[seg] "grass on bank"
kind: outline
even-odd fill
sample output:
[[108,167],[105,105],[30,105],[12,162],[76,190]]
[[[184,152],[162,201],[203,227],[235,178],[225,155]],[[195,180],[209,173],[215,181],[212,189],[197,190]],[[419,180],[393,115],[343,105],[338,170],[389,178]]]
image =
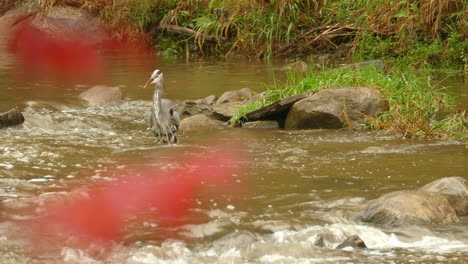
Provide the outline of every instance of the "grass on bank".
[[381,90],[389,104],[390,110],[375,118],[368,118],[368,128],[377,131],[381,130],[401,135],[405,138],[466,138],[468,130],[467,112],[456,108],[453,96],[446,92],[444,88],[434,83],[431,78],[418,76],[413,68],[402,66],[396,66],[387,73],[383,70],[374,67],[361,69],[347,70],[334,69],[332,70],[316,69],[303,74],[291,72],[287,73],[286,83],[282,84],[276,83],[269,87],[264,96],[243,106],[230,121],[233,124],[239,122],[246,114],[283,98],[308,91],[316,92],[323,89],[342,86],[355,86],[374,87]]
[[[268,58],[279,56],[300,57],[351,48],[348,54],[359,59],[410,58],[415,66],[427,63],[436,63],[452,64],[464,66],[468,63],[467,51],[468,47],[468,3],[464,0],[341,0],[334,1],[318,0],[169,0],[6,0],[9,5],[13,3],[33,3],[45,9],[60,5],[69,5],[85,9],[100,17],[104,23],[113,26],[133,26],[134,30],[142,32],[150,32],[156,44],[158,52],[165,56],[184,56],[194,53],[204,55],[225,56],[238,55]],[[194,30],[197,34],[190,36],[161,31],[158,27],[165,24],[176,25]],[[215,36],[219,41],[205,41],[204,34]]]

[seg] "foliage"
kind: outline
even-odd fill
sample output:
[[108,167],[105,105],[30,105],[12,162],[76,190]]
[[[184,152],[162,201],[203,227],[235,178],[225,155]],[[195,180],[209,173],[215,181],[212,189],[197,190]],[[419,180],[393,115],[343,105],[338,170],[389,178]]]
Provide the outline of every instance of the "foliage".
[[330,87],[349,86],[357,86],[374,87],[381,90],[389,104],[389,110],[376,118],[369,117],[369,129],[378,130],[393,131],[400,134],[405,138],[466,137],[468,130],[468,123],[466,111],[457,111],[452,97],[443,89],[432,83],[431,78],[425,78],[413,73],[414,69],[407,66],[397,66],[387,73],[380,69],[370,68],[347,70],[340,69],[326,70],[322,69],[308,72],[303,74],[291,72],[287,74],[287,81],[283,84],[277,83],[270,87],[262,98],[246,105],[231,119],[231,123],[239,122],[245,114],[270,104],[280,99],[307,91],[314,92]]
[[[69,5],[79,7],[100,15],[101,19],[111,26],[132,25],[135,30],[141,32],[151,32],[160,52],[173,56],[176,52],[179,56],[191,54],[223,56],[240,55],[254,56],[260,58],[270,58],[278,56],[305,56],[347,48],[341,44],[352,43],[351,55],[358,59],[406,58],[413,66],[453,65],[467,65],[468,27],[468,3],[462,0],[340,0],[336,1],[316,0],[189,0],[185,1],[179,0],[23,0],[23,2],[34,2],[46,9],[58,5]],[[196,31],[194,35],[184,35],[167,32],[161,29],[165,25],[176,25]],[[205,35],[214,36],[217,41],[205,41]]]

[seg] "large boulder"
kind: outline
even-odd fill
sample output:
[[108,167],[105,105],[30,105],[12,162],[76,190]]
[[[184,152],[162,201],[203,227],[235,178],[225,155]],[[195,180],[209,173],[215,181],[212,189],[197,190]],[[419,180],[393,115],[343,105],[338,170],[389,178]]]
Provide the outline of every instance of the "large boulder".
[[115,101],[122,100],[122,93],[120,87],[110,87],[101,85],[97,85],[85,91],[79,95],[79,98],[86,101],[89,105],[94,106],[107,104]]
[[218,120],[215,120],[206,115],[202,114],[198,114],[190,117],[188,117],[182,120],[179,127],[179,133],[185,134],[184,133],[204,132],[224,126],[224,123]]
[[[21,30],[24,25],[31,26],[51,38],[68,39],[70,35],[75,36],[80,33],[81,39],[81,44],[86,44],[94,46],[101,46],[108,40],[108,36],[101,26],[97,19],[88,14],[82,9],[66,6],[58,6],[42,11],[26,6],[12,9],[5,13],[0,19],[0,32],[4,33],[0,35],[0,45],[4,40],[11,41],[15,41],[13,37],[16,30]],[[13,48],[21,43],[10,43]]]
[[199,115],[197,114],[211,115],[213,112],[213,105],[216,101],[216,96],[212,95],[211,95],[202,99],[194,100],[187,100],[182,103],[179,109],[180,109],[180,114],[182,119],[183,119],[190,116]]
[[0,113],[0,128],[18,125],[23,123],[25,119],[24,118],[23,114],[16,108],[14,108],[4,113]]
[[447,198],[450,204],[454,209],[458,216],[464,216],[468,215],[468,181],[461,177],[446,177],[429,183],[425,185],[419,189],[421,191],[432,192],[440,194]]
[[366,116],[374,117],[387,110],[389,105],[384,100],[382,93],[378,89],[366,87],[337,87],[323,90],[295,103],[288,112],[285,124],[285,129],[316,129],[320,128],[329,129],[337,129],[341,128],[349,121],[348,125],[357,128],[362,128],[362,124],[366,122]]
[[451,224],[459,221],[455,211],[445,197],[437,193],[418,191],[397,191],[388,193],[369,203],[363,211],[356,215],[356,219],[362,221],[378,225],[391,226],[396,226],[416,224]]

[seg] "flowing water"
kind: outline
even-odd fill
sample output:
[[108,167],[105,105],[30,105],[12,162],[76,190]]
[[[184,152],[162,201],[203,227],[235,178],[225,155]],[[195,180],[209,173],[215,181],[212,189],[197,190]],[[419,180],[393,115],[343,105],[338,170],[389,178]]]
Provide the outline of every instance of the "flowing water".
[[[3,55],[0,67],[0,113],[18,105],[27,120],[20,126],[0,130],[0,263],[294,263],[468,263],[468,218],[464,216],[458,224],[384,228],[353,222],[352,217],[366,202],[391,191],[416,189],[431,181],[448,176],[467,176],[468,159],[465,144],[455,141],[412,141],[366,132],[356,133],[324,130],[296,131],[227,128],[205,133],[181,134],[179,146],[158,146],[146,128],[145,120],[152,92],[141,88],[154,68],[159,67],[164,71],[167,89],[166,97],[176,101],[200,98],[213,94],[218,95],[225,91],[249,87],[256,91],[263,91],[263,83],[272,83],[275,76],[282,76],[281,66],[250,61],[161,61],[140,57],[122,59],[110,57],[103,75],[99,79],[76,82],[31,77],[29,73],[16,69],[13,56]],[[49,202],[86,185],[115,178],[127,168],[125,162],[144,160],[157,167],[170,166],[174,153],[196,153],[210,145],[214,138],[218,142],[243,142],[233,146],[248,156],[248,168],[242,176],[243,191],[226,192],[222,195],[202,197],[191,211],[193,215],[180,225],[163,228],[150,220],[141,222],[121,240],[102,250],[97,244],[84,248],[64,243],[55,254],[38,249],[51,241],[47,237],[32,244],[25,239],[23,222],[33,221],[36,210]],[[79,94],[94,84],[121,86],[125,100],[103,106],[86,107],[76,99]],[[359,235],[369,249],[334,249],[342,240],[351,235]],[[456,93],[467,94],[462,79],[450,78],[450,84]],[[323,247],[315,246],[320,237],[326,237]],[[459,101],[466,108],[466,98]]]

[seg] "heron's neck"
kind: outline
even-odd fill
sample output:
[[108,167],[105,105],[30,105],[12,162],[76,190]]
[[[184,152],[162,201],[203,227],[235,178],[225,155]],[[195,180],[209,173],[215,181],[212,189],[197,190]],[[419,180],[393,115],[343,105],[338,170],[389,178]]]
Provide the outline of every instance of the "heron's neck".
[[164,90],[164,79],[162,78],[156,82],[155,85],[155,89],[153,97],[154,102],[159,104],[160,106],[161,104],[161,98],[163,94]]

